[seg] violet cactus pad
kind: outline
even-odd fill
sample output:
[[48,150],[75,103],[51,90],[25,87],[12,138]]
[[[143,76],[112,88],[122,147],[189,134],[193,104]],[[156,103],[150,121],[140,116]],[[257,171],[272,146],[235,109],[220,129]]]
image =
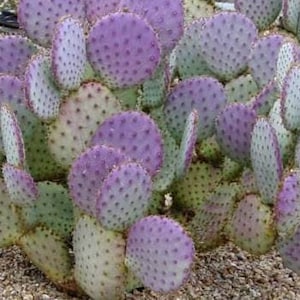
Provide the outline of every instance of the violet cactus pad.
[[110,87],[115,88],[121,88],[133,86],[142,82],[152,76],[158,66],[160,61],[161,51],[157,35],[144,19],[135,14],[129,13],[117,12],[106,16],[96,22],[90,30],[87,40],[87,54],[89,62],[93,68]]
[[195,253],[193,242],[192,240],[178,223],[165,217],[157,216],[149,216],[138,221],[129,229],[126,250],[126,265],[142,282],[147,287],[158,292],[170,292],[179,288],[188,278]]
[[251,44],[257,39],[258,33],[256,27],[253,22],[244,15],[236,12],[222,12],[214,15],[205,22],[200,33],[199,41],[201,48],[201,55],[205,57],[209,68],[220,78],[225,80],[229,80],[235,77],[244,71],[247,67],[248,60],[251,50]]
[[120,149],[125,154],[130,158],[136,160],[142,164],[153,177],[161,168],[163,161],[163,140],[159,129],[155,122],[145,113],[137,111],[127,111],[118,113],[106,119],[99,127],[96,131],[91,140],[91,145],[99,145],[103,144]]

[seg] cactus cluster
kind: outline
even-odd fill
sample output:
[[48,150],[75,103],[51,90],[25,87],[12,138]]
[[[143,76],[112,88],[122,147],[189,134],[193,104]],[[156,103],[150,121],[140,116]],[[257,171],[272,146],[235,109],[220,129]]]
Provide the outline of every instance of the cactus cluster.
[[255,5],[243,0],[237,0],[222,4],[215,1],[171,0],[130,0],[106,1],[84,0],[56,1],[19,0],[17,12],[22,34],[0,34],[0,156],[2,167],[0,182],[0,247],[18,245],[26,254],[57,286],[72,294],[86,295],[96,300],[121,300],[127,292],[142,286],[160,293],[169,293],[181,287],[189,278],[196,251],[207,251],[229,241],[255,255],[265,254],[275,245],[286,266],[299,273],[300,213],[300,104],[300,60],[299,3],[293,0],[256,1]]

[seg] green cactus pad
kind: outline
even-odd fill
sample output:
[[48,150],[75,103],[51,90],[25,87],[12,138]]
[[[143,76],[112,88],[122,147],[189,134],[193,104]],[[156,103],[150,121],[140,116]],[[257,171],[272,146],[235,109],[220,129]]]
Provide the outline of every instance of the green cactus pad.
[[17,167],[23,167],[25,162],[25,156],[24,143],[22,133],[17,119],[14,113],[8,105],[1,105],[1,129],[3,144],[7,162]]
[[194,150],[195,152],[195,146],[197,138],[197,134],[199,118],[198,112],[194,109],[189,115],[187,119],[180,146],[178,155],[178,159],[176,167],[176,177],[178,178],[182,178],[185,174],[189,167],[192,161]]
[[180,225],[171,219],[159,216],[150,216],[140,220],[133,225],[129,230],[126,251],[126,264],[131,271],[139,278],[146,287],[150,288],[154,291],[167,293],[177,289],[187,280],[190,274],[191,268],[195,253],[193,242]]
[[134,86],[136,87],[124,88],[125,89],[122,88],[113,90],[112,92],[120,102],[121,106],[123,110],[133,110],[137,108],[137,104],[139,100],[140,96],[140,87],[138,86]]
[[151,198],[152,190],[152,180],[150,175],[140,164],[133,162],[124,162],[110,171],[110,172],[104,180],[99,190],[96,202],[97,218],[106,229],[118,231],[124,231],[137,220],[144,216],[148,209]]
[[20,246],[34,264],[51,280],[57,285],[63,287],[66,285],[68,286],[72,280],[72,268],[71,259],[66,243],[57,235],[47,228],[42,226],[37,226],[34,230],[27,233],[20,238],[19,243]]
[[259,194],[259,189],[258,187],[256,178],[254,173],[253,170],[249,169],[250,168],[245,168],[242,173],[240,177],[239,182],[241,185],[243,195],[244,194]]
[[300,38],[299,23],[300,2],[297,0],[283,0],[282,3],[282,23],[285,29],[295,34],[299,41]]
[[283,171],[283,163],[282,163],[279,145],[275,130],[273,128],[270,124],[269,121],[263,118],[259,118],[256,122],[253,129],[252,133],[251,142],[251,162],[252,166],[256,179],[258,187],[264,203],[273,203],[275,199],[279,184]]
[[271,248],[275,242],[276,234],[272,212],[270,207],[262,203],[260,197],[253,195],[247,195],[239,202],[231,220],[230,220],[228,228],[230,237],[236,245],[249,252],[255,255],[259,255],[267,253]]
[[198,158],[199,156],[201,160],[211,163],[213,165],[215,165],[222,162],[224,155],[222,152],[220,147],[216,140],[216,136],[214,134],[213,136],[206,139],[196,144],[196,151]]
[[84,29],[80,22],[76,19],[68,16],[61,19],[56,26],[53,37],[51,55],[52,60],[51,63],[51,67],[56,83],[64,89],[73,89],[78,88],[83,78],[87,62],[86,53]]
[[225,226],[233,213],[235,203],[239,194],[239,186],[234,183],[232,184],[221,184],[209,195],[208,195],[199,208],[189,227],[191,232],[193,232],[193,237],[198,248],[200,251],[211,249],[218,246],[224,242],[227,238],[224,231]]
[[30,107],[37,116],[42,119],[48,119],[55,118],[58,114],[60,102],[61,97],[59,89],[55,86],[53,77],[52,76],[50,68],[50,60],[46,55],[41,54],[32,58],[32,59],[27,66],[25,74],[25,91],[26,97]]
[[161,50],[157,35],[152,28],[144,19],[135,14],[129,13],[118,12],[107,15],[96,22],[90,30],[87,40],[87,53],[88,59],[92,67],[101,77],[108,86],[115,88],[123,88],[133,86],[141,83],[152,76],[160,61]]
[[180,82],[169,92],[164,108],[165,118],[168,128],[177,141],[181,140],[187,117],[193,109],[197,110],[199,114],[198,139],[204,139],[214,134],[215,119],[217,115],[223,108],[227,101],[224,88],[220,82],[211,77],[201,76],[197,76]]
[[22,234],[23,230],[16,207],[10,204],[11,200],[8,194],[3,180],[0,180],[0,204],[1,208],[0,213],[0,248],[10,246],[16,243],[16,242]]
[[36,200],[38,196],[39,192],[38,191],[37,186],[32,177],[28,172],[24,170],[9,164],[5,163],[2,168],[3,175],[9,195],[11,199],[11,203],[23,206],[23,205],[30,204]]
[[117,300],[122,299],[126,280],[126,272],[124,263],[125,257],[125,242],[121,234],[103,229],[94,219],[85,215],[79,219],[76,225],[74,233],[73,242],[75,261],[75,268],[74,272],[77,283],[92,299],[105,300]]
[[32,227],[41,224],[46,226],[62,237],[68,238],[72,231],[74,226],[74,222],[73,205],[68,192],[66,188],[59,184],[52,182],[39,182],[37,186],[38,191],[39,195],[35,202],[22,208],[22,218],[24,223],[26,227]]
[[190,209],[196,211],[204,200],[207,195],[215,189],[220,182],[222,177],[221,170],[213,167],[210,164],[199,162],[192,164],[183,179],[175,183],[172,188],[174,199],[174,206],[184,209]]
[[50,151],[58,162],[65,167],[69,167],[74,159],[87,147],[92,135],[101,123],[107,118],[113,114],[119,112],[121,109],[120,103],[108,88],[97,82],[89,82],[84,84],[75,92],[66,98],[61,105],[58,117],[49,127],[49,135],[48,135]]

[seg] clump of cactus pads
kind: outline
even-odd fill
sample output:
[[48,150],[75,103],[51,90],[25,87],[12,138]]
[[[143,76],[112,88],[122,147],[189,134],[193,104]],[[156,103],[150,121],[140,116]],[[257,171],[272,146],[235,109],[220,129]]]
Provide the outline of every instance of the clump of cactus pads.
[[159,292],[169,292],[177,289],[185,282],[189,275],[195,252],[193,243],[191,239],[178,223],[165,217],[157,216],[149,216],[138,221],[131,227],[128,233],[128,237],[126,251],[126,264],[130,269],[142,282],[145,286]]
[[251,49],[251,45],[257,38],[257,30],[252,21],[242,14],[235,12],[222,12],[214,15],[205,22],[200,33],[199,41],[201,48],[201,55],[205,58],[209,68],[220,78],[226,80],[230,80],[243,72],[247,67],[248,59]]
[[159,129],[155,122],[149,116],[142,112],[134,111],[127,111],[125,112],[118,113],[106,119],[99,127],[96,131],[91,140],[91,145],[99,145],[103,144],[120,149],[124,153],[130,158],[139,161],[146,169],[153,177],[160,169],[163,162],[163,143],[161,134]]
[[156,34],[152,28],[142,18],[135,14],[129,13],[118,12],[110,14],[97,21],[90,31],[87,40],[87,54],[89,62],[93,68],[110,87],[117,88],[122,88],[132,86],[138,84],[151,77],[160,62],[161,51],[161,47]]
[[213,135],[215,127],[214,126],[214,122],[217,115],[225,105],[227,100],[224,88],[219,81],[211,77],[201,76],[190,78],[180,82],[170,90],[164,107],[165,117],[168,128],[177,141],[181,140],[185,125],[186,120],[191,111],[195,109],[199,115],[199,119],[197,139],[200,140],[204,139]]

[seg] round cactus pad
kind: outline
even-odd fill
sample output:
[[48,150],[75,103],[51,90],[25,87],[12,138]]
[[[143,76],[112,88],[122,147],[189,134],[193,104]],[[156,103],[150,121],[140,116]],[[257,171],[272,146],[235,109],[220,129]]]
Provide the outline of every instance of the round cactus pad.
[[268,252],[273,245],[275,240],[276,234],[273,222],[273,218],[271,208],[268,206],[263,204],[258,196],[249,194],[239,202],[230,222],[229,227],[230,235],[235,244],[254,255],[259,255]]
[[182,0],[154,0],[150,1],[146,0],[120,0],[120,9],[124,9],[137,14],[142,17],[153,27],[154,31],[158,33],[159,40],[162,46],[163,54],[167,54],[173,49],[183,33],[184,17],[184,13]]
[[151,177],[145,169],[140,164],[133,162],[124,162],[112,170],[104,180],[99,191],[99,195],[96,202],[97,218],[105,228],[112,230],[122,231],[126,229],[137,220],[144,216],[148,209],[151,198],[152,190],[152,182]]
[[227,100],[224,88],[220,82],[211,77],[200,76],[184,80],[177,84],[168,94],[164,109],[165,118],[168,128],[177,141],[180,141],[185,127],[186,119],[193,109],[197,110],[199,115],[198,134],[198,139],[204,139],[214,134],[215,125],[215,119],[217,115],[225,105]]
[[59,89],[55,86],[53,78],[51,73],[50,66],[50,60],[48,57],[41,54],[36,56],[31,60],[26,69],[25,76],[25,92],[27,100],[29,103],[29,105],[39,118],[44,119],[48,119],[56,117],[58,115],[60,100],[60,93]]
[[273,129],[268,120],[261,118],[256,121],[252,132],[251,143],[251,160],[252,166],[256,179],[259,190],[262,197],[262,201],[266,203],[274,203],[281,178],[283,171],[283,165],[281,157],[279,145],[275,130]]
[[254,110],[250,108],[245,104],[239,103],[233,103],[224,108],[217,117],[216,122],[216,139],[222,150],[222,151],[232,159],[239,162],[246,163],[250,161],[250,155],[251,133],[256,120],[257,116]]
[[7,188],[9,194],[11,199],[11,202],[15,204],[20,205],[30,204],[36,200],[39,194],[37,186],[32,177],[28,172],[24,170],[9,164],[5,163],[2,168],[3,175]]
[[25,160],[25,154],[23,138],[22,134],[17,118],[8,105],[2,105],[0,114],[1,118],[1,130],[4,149],[6,155],[6,159],[8,163],[18,167],[23,167]]
[[155,71],[160,61],[161,50],[157,36],[153,29],[147,24],[145,20],[135,14],[129,13],[118,12],[106,16],[96,22],[90,31],[87,40],[87,53],[88,59],[93,68],[111,88],[122,88],[132,86],[138,84],[151,77]]
[[278,231],[280,235],[285,237],[290,235],[296,228],[300,222],[300,173],[299,169],[288,173],[284,179],[279,191],[275,205],[275,218]]
[[27,34],[31,39],[44,46],[49,46],[51,42],[55,27],[56,23],[59,21],[60,17],[67,15],[71,15],[83,21],[85,16],[85,0],[68,0],[70,1],[60,0],[45,1],[35,0],[20,0],[18,7],[18,21],[21,27],[25,30]]
[[299,116],[300,112],[300,95],[298,92],[300,88],[300,65],[293,65],[287,73],[284,80],[282,88],[281,99],[281,103],[283,122],[287,129],[294,131],[300,131],[300,120]]
[[247,0],[235,0],[234,3],[236,10],[244,14],[252,20],[257,26],[261,30],[267,29],[275,20],[279,14],[281,10],[282,4],[282,0],[261,0],[257,2],[253,3]]
[[150,216],[137,221],[130,229],[128,235],[126,251],[126,264],[131,271],[137,276],[146,287],[150,288],[154,291],[161,292],[170,292],[177,289],[188,279],[195,252],[192,239],[188,236],[182,227],[176,222],[165,217],[155,216]]
[[99,127],[92,138],[91,143],[93,145],[100,144],[105,144],[119,149],[132,159],[139,161],[153,177],[161,168],[163,161],[163,143],[161,134],[159,129],[155,122],[149,116],[142,112],[134,111],[126,111],[114,115],[106,119]]
[[60,86],[64,89],[73,89],[78,88],[83,78],[87,62],[84,29],[80,22],[78,20],[71,17],[64,17],[56,26],[53,38],[51,55],[52,53],[52,71],[55,79],[59,86]]
[[75,279],[79,285],[92,299],[111,300],[115,300],[122,299],[125,284],[126,272],[124,263],[125,255],[125,242],[121,234],[103,229],[96,220],[84,214],[78,221],[75,227],[73,238],[73,245],[75,260],[75,269],[74,271]]
[[251,45],[257,38],[258,33],[256,27],[253,22],[244,15],[237,12],[222,12],[216,14],[208,19],[205,23],[200,32],[200,37],[199,41],[201,48],[201,55],[206,58],[206,61],[210,69],[219,77],[226,80],[229,80],[235,77],[244,71],[247,67],[248,60],[251,50]]
[[117,99],[108,88],[97,82],[88,82],[81,85],[79,89],[75,92],[70,94],[61,104],[59,114],[56,120],[50,124],[48,136],[50,149],[56,160],[62,165],[66,167],[70,166],[72,162],[81,152],[85,150],[90,140],[91,136],[105,119],[115,113],[119,112],[121,109],[121,105]]
[[27,38],[16,35],[6,36],[0,36],[0,54],[1,52],[0,60],[0,73],[5,73],[13,75],[22,75],[28,62],[33,54],[36,53],[37,49],[31,41]]

